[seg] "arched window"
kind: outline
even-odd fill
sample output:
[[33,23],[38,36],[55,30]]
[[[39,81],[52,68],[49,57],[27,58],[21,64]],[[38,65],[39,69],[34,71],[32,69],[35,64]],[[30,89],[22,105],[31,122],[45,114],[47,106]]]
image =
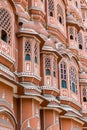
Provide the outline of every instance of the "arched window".
[[34,62],[37,63],[38,63],[38,47],[37,42],[34,47]]
[[62,25],[62,18],[63,17],[59,16],[59,21]]
[[61,75],[61,87],[63,88],[67,88],[66,77],[67,76],[66,73],[66,65],[64,61],[62,61],[60,65],[60,69],[61,73],[60,71]]
[[51,75],[51,71],[50,73],[51,66],[50,59],[51,58],[47,57],[45,59],[45,65],[46,75]]
[[7,42],[7,32],[3,30],[1,30],[1,39],[5,42]]
[[46,69],[46,75],[50,75],[50,69]]
[[70,39],[73,40],[73,35],[70,35]]
[[29,41],[26,41],[25,44],[25,59],[26,61],[30,61],[31,59],[31,45]]
[[78,34],[78,39],[79,49],[81,49],[82,51],[83,47],[83,42],[82,33],[80,31]]
[[69,30],[70,40],[73,40],[74,38],[74,31],[72,27],[70,27]]
[[54,17],[54,1],[52,0],[48,0],[48,2],[49,14],[51,17]]
[[83,102],[87,102],[87,89],[85,88],[82,89],[83,98]]
[[30,54],[26,54],[25,56],[25,60],[29,61],[30,59],[31,61]]
[[50,16],[53,17],[53,12],[50,12]]
[[83,45],[79,44],[79,49],[82,49],[82,46]]
[[63,11],[60,5],[58,3],[57,8],[57,18],[59,22],[59,23],[64,24],[64,20]]
[[69,74],[70,86],[71,91],[72,91],[77,94],[77,78],[75,69],[72,67],[69,69]]
[[0,34],[1,34],[0,38],[5,42],[10,44],[11,42],[11,19],[9,14],[7,10],[2,8],[0,10]]

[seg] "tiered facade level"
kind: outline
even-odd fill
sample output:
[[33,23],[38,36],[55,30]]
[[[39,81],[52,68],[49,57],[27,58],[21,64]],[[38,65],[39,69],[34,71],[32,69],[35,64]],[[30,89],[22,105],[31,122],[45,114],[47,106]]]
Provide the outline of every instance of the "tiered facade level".
[[87,130],[87,4],[85,0],[0,0],[0,130]]

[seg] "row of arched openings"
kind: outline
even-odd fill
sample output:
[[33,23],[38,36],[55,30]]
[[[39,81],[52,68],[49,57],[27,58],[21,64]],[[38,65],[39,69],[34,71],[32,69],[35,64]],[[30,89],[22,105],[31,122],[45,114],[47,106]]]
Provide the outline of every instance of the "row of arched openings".
[[[59,70],[60,74],[61,82],[61,87],[63,88],[67,88],[67,81],[68,83],[67,78],[69,77],[69,82],[71,91],[72,91],[77,94],[77,75],[76,71],[74,67],[70,67],[69,70],[69,75],[67,73],[67,67],[65,62],[63,60],[60,64],[60,72]],[[45,67],[45,75],[48,76],[52,76],[56,78],[57,76],[57,63],[55,57],[52,65],[51,61],[52,62],[50,58],[47,56],[45,59],[45,63],[44,61]],[[31,59],[31,46],[29,42],[26,42],[25,45],[25,60],[30,61]],[[34,60],[36,56],[37,60],[38,59],[37,57],[37,53],[34,52],[35,56],[34,54]],[[35,44],[35,52],[37,50],[37,46]],[[37,63],[36,60],[35,62]]]

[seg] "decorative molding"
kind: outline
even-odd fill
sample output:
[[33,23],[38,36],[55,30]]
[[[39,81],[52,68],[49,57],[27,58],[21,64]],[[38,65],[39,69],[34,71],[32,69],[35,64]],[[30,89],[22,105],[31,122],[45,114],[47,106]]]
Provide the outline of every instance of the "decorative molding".
[[0,55],[5,58],[9,61],[14,64],[15,62],[15,61],[12,57],[5,53],[1,50],[0,51]]
[[31,83],[27,82],[29,83],[23,82],[21,82],[20,85],[24,87],[25,91],[25,94],[28,95],[31,93],[32,94],[34,93],[28,92],[26,91],[30,90],[34,90],[38,92],[39,93],[41,93],[41,91],[38,85],[37,87],[35,84]]
[[38,79],[36,80],[41,80],[41,77],[32,73],[26,72],[19,72],[21,73],[16,73],[18,77],[32,77]]
[[44,90],[52,90],[58,93],[59,93],[59,89],[53,86],[41,86],[41,89]]
[[1,64],[0,65],[0,70],[1,70],[14,78],[15,76],[10,70],[10,69],[5,66]]
[[77,102],[72,98],[71,98],[64,96],[60,96],[60,98],[59,96],[60,100],[70,101],[80,107],[81,107],[81,104]]

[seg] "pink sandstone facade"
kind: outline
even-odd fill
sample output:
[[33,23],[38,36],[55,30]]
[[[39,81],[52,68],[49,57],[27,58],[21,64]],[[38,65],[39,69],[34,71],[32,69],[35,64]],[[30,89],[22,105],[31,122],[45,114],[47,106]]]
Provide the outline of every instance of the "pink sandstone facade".
[[87,4],[85,0],[0,0],[0,130],[87,130]]

